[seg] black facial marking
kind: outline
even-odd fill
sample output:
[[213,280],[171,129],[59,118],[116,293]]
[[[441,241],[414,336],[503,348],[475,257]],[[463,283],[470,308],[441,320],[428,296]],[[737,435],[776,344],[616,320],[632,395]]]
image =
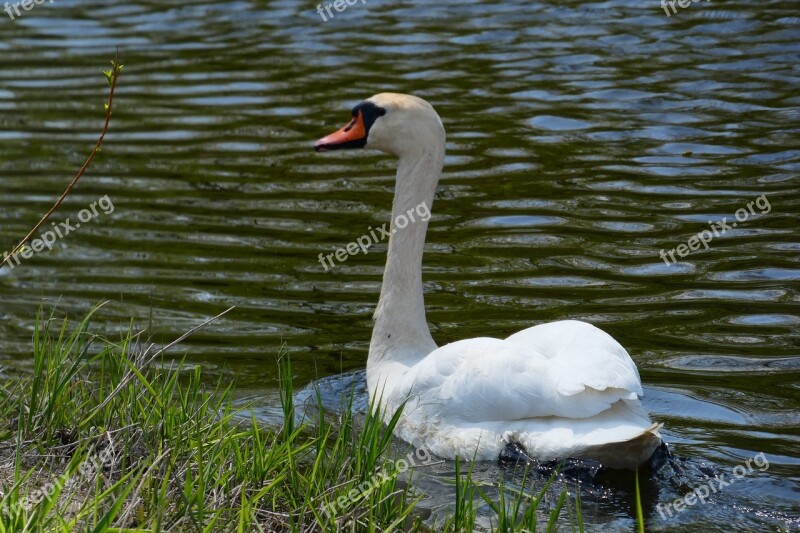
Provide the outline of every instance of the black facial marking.
[[377,119],[386,114],[386,109],[378,106],[370,101],[365,101],[353,107],[352,114],[353,117],[357,117],[360,110],[361,112],[367,136],[372,126]]

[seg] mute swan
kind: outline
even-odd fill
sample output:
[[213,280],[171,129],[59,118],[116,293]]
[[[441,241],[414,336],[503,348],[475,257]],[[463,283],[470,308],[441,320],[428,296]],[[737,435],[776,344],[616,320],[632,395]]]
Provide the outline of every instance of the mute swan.
[[646,462],[660,444],[659,424],[653,424],[639,402],[643,393],[637,368],[625,349],[608,334],[586,322],[567,320],[533,326],[503,340],[487,337],[462,340],[437,348],[426,322],[421,271],[427,220],[420,219],[401,226],[395,221],[412,218],[421,205],[431,206],[443,166],[446,134],[440,118],[428,101],[409,95],[382,92],[353,107],[351,121],[342,129],[315,142],[317,152],[370,147],[399,157],[386,266],[367,360],[367,383],[370,399],[379,398],[385,416],[390,417],[405,400],[406,405],[395,429],[395,435],[440,457],[486,460],[497,460],[506,449],[523,449],[528,456],[543,461],[571,458],[594,459],[611,468],[632,468]]

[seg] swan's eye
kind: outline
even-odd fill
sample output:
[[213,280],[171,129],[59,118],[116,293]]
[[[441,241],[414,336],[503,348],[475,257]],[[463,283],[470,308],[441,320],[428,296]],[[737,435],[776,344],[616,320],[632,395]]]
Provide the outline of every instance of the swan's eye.
[[369,101],[365,101],[353,107],[352,115],[355,119],[360,113],[363,118],[364,123],[367,133],[368,133],[374,123],[379,117],[384,116],[387,112],[387,110]]

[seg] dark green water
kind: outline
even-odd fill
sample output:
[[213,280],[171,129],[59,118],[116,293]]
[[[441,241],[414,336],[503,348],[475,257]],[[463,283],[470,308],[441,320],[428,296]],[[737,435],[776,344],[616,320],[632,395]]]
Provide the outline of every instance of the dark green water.
[[[657,1],[441,2],[366,0],[323,22],[313,1],[182,2],[61,0],[35,7],[13,21],[0,11],[0,253],[24,235],[57,196],[91,149],[101,126],[105,83],[101,73],[118,45],[125,68],[118,91],[117,108],[104,151],[54,220],[76,219],[81,209],[107,194],[115,211],[100,215],[15,269],[0,271],[0,356],[4,365],[26,369],[35,310],[56,304],[75,319],[98,301],[109,300],[96,326],[109,334],[125,330],[132,315],[164,342],[233,304],[238,308],[173,352],[205,367],[209,377],[239,376],[241,394],[263,397],[268,421],[275,398],[276,356],[283,342],[294,359],[299,387],[312,379],[364,367],[384,258],[383,245],[325,273],[316,258],[330,252],[389,219],[394,167],[392,159],[370,153],[314,154],[311,143],[346,122],[353,104],[386,90],[418,94],[435,104],[448,130],[448,156],[428,235],[424,274],[429,322],[439,345],[469,336],[503,336],[542,321],[575,318],[598,324],[625,345],[639,366],[646,392],[645,404],[678,454],[728,470],[763,451],[771,467],[729,487],[716,501],[664,520],[650,507],[649,529],[716,530],[798,528],[800,494],[800,2],[696,2],[668,18]],[[763,194],[769,204],[679,263],[669,266],[658,256],[726,217],[732,223],[736,211]],[[631,528],[630,508],[613,497],[592,507],[593,520],[607,528]],[[657,485],[651,502],[672,501],[675,492]]]

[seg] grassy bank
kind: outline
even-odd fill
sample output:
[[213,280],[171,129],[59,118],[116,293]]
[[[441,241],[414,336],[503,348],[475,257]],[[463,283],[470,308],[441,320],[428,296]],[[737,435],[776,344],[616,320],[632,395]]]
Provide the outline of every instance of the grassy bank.
[[[6,380],[0,392],[0,480],[3,495],[0,504],[0,533],[8,531],[346,531],[431,530],[414,510],[420,495],[413,490],[413,469],[401,476],[402,467],[390,457],[391,435],[374,416],[321,415],[312,422],[295,428],[292,400],[291,366],[287,358],[281,358],[281,395],[285,418],[281,428],[266,429],[234,404],[231,387],[219,385],[207,391],[202,384],[200,368],[185,369],[133,334],[114,341],[91,334],[91,314],[75,325],[49,317],[37,319],[33,339],[33,375]],[[471,479],[469,465],[458,465],[456,500],[451,514],[432,525],[436,531],[473,531],[478,503],[488,504],[497,515],[493,521],[498,531],[550,530],[559,517],[582,532],[580,510],[564,492],[553,510],[546,514],[537,510],[539,495],[512,494],[507,500],[491,501]]]

